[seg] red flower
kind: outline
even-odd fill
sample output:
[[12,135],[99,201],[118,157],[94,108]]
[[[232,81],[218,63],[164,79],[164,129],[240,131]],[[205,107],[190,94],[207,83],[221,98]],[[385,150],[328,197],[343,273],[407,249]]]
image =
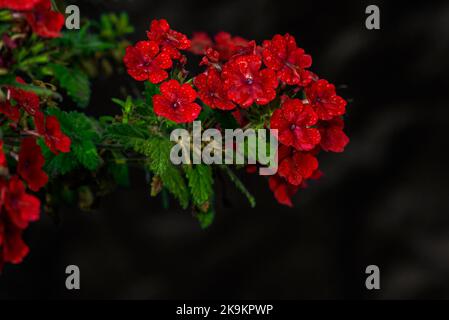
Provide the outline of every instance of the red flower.
[[61,130],[60,124],[58,120],[55,116],[48,116],[45,118],[43,114],[40,112],[36,114],[34,119],[35,121],[36,129],[39,135],[43,136],[46,144],[54,154],[58,154],[59,152],[66,153],[70,152],[71,141],[69,137],[64,134]]
[[24,242],[22,238],[22,229],[18,228],[12,224],[8,221],[1,221],[5,219],[0,216],[0,271],[2,270],[5,263],[18,264],[22,262],[24,257],[28,255],[29,251],[28,246]]
[[168,73],[163,69],[168,69],[172,67],[172,62],[168,53],[163,52],[159,52],[159,47],[157,43],[153,41],[140,41],[134,46],[130,46],[126,49],[126,53],[124,57],[124,62],[128,70],[128,74],[134,78],[135,80],[142,81],[148,80],[154,84],[159,83],[166,79],[168,77]]
[[281,143],[287,146],[291,146],[299,150],[308,151],[314,148],[320,141],[320,134],[317,128],[309,128],[317,123],[317,116],[309,105],[305,105],[298,99],[288,99],[283,103],[281,108],[274,111],[271,120],[271,129],[279,129],[278,138]]
[[285,178],[288,183],[296,186],[300,186],[304,181],[312,176],[318,168],[318,162],[316,158],[311,154],[298,151],[292,148],[281,145],[279,149],[279,164],[278,173],[281,177]]
[[181,53],[177,50],[185,50],[190,49],[191,43],[187,36],[179,32],[170,29],[170,26],[165,19],[156,20],[156,19],[151,22],[150,29],[147,33],[148,39],[156,42],[169,54],[171,58],[176,59],[181,58]]
[[3,102],[0,102],[0,113],[4,114],[7,118],[14,122],[18,122],[20,117],[20,113],[19,109],[15,106],[12,105],[9,100],[7,100]]
[[310,55],[305,54],[303,49],[297,47],[296,42],[293,36],[286,34],[285,36],[275,35],[271,41],[266,40],[263,44],[264,49],[262,53],[264,62],[266,66],[276,71],[280,80],[290,85],[299,85],[303,86],[311,81],[311,73],[305,69],[310,67],[312,64],[312,59]]
[[48,176],[42,169],[43,165],[45,164],[45,160],[42,154],[40,146],[36,142],[35,138],[31,137],[27,137],[22,140],[19,155],[19,160],[17,170],[18,174],[28,183],[28,187],[32,190],[36,192],[42,187],[47,184],[48,180]]
[[[7,166],[7,160],[3,150],[3,142],[4,141],[0,140],[0,168],[8,167]],[[0,201],[0,205],[1,207],[1,203]]]
[[227,99],[226,92],[224,91],[223,82],[218,71],[214,68],[209,68],[206,72],[195,77],[194,82],[195,86],[199,89],[198,94],[200,99],[207,105],[212,108],[217,108],[223,110],[231,110],[235,108],[235,106],[232,102]]
[[279,203],[287,206],[292,207],[293,205],[291,201],[291,197],[298,191],[298,187],[290,184],[284,179],[277,175],[269,177],[269,186],[274,195],[276,199]]
[[178,123],[185,123],[194,121],[197,118],[201,111],[201,107],[194,102],[197,96],[197,94],[193,88],[188,84],[181,85],[177,80],[170,80],[160,85],[161,94],[153,96],[153,100],[154,110],[156,114]]
[[225,61],[229,60],[238,52],[248,47],[250,43],[246,39],[239,37],[232,37],[229,33],[225,32],[220,32],[214,36],[215,43],[214,48],[219,54],[220,60]]
[[191,52],[194,54],[200,55],[204,55],[205,54],[207,49],[211,47],[212,47],[213,43],[211,39],[207,34],[208,33],[200,32],[195,32],[191,40],[191,46],[189,50]]
[[261,66],[262,62],[260,57],[256,55],[250,55],[246,56],[240,56],[226,64],[223,68],[222,76],[224,80],[225,89],[228,93],[228,98],[245,108],[249,107],[254,103],[261,105],[267,104],[275,98],[276,94],[275,90],[278,83],[275,75],[273,71],[269,69],[259,70]]
[[51,10],[51,0],[42,0],[35,5],[32,12],[27,12],[25,16],[28,22],[31,26],[34,32],[40,36],[46,38],[55,38],[60,36],[60,32],[65,22],[65,18],[63,14]]
[[4,8],[18,11],[22,11],[31,10],[40,0],[0,0],[0,8],[2,9]]
[[320,145],[324,151],[339,152],[343,152],[345,147],[349,143],[349,139],[343,131],[344,125],[344,121],[340,118],[336,118],[329,121],[323,121],[319,123],[319,129],[321,136],[321,140]]
[[343,115],[345,113],[346,101],[341,97],[336,95],[335,86],[322,79],[317,81],[313,83],[305,90],[307,98],[312,105],[314,109],[317,114],[319,119],[324,120],[329,120],[337,116]]
[[29,223],[39,219],[40,211],[40,203],[39,199],[32,195],[27,194],[25,191],[25,187],[22,181],[16,176],[14,176],[8,181],[6,193],[4,197],[4,203],[8,217],[15,226],[21,229],[27,228]]
[[[33,92],[11,87],[9,87],[10,93],[11,98],[16,101],[18,107],[23,108],[29,115],[34,116],[39,109],[39,97]],[[17,78],[17,82],[24,84],[25,82],[21,78]]]

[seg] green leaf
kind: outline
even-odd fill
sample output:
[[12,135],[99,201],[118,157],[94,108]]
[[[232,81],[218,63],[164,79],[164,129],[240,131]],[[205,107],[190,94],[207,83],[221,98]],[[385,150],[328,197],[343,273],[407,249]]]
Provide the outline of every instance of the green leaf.
[[89,104],[91,92],[89,79],[86,74],[78,69],[71,69],[61,65],[55,64],[51,64],[50,66],[53,70],[55,77],[59,82],[61,87],[66,90],[68,94],[77,105],[81,108],[86,108]]
[[63,175],[79,167],[79,163],[75,156],[71,153],[60,153],[57,155],[53,154],[49,148],[45,144],[44,140],[42,138],[38,138],[38,143],[41,147],[43,155],[45,159],[45,164],[44,169],[50,176]]
[[187,178],[190,191],[193,201],[195,205],[199,206],[203,204],[209,200],[213,192],[213,182],[212,167],[202,164],[197,165],[188,165],[184,166],[184,170]]
[[129,186],[129,173],[128,166],[124,157],[124,156],[117,152],[112,152],[114,158],[113,161],[109,162],[108,165],[107,169],[114,179],[115,182],[119,185],[125,187]]
[[97,149],[94,143],[90,140],[83,140],[74,144],[72,148],[73,152],[75,156],[82,165],[86,168],[93,171],[99,167],[101,160],[97,152]]
[[207,229],[213,222],[215,218],[215,212],[213,209],[213,207],[211,207],[208,211],[204,213],[202,212],[197,213],[196,217],[198,220],[202,229]]

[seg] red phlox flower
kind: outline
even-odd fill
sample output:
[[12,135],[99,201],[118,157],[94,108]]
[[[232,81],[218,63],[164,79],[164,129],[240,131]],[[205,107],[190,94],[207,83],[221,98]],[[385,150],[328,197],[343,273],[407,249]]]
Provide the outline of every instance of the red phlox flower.
[[13,176],[7,183],[7,190],[4,196],[4,204],[9,220],[17,227],[21,229],[27,228],[29,223],[38,220],[40,215],[40,203],[39,199],[32,195],[27,194],[25,191],[25,186],[21,180],[17,176]]
[[196,103],[194,102],[197,96],[197,94],[190,84],[181,84],[175,80],[170,80],[160,85],[161,94],[153,96],[153,104],[155,113],[160,116],[164,117],[177,123],[186,123],[194,121],[199,115],[201,111],[201,107]]
[[279,130],[278,134],[278,138],[281,143],[287,146],[291,146],[298,150],[307,151],[312,150],[320,141],[320,135],[319,130],[315,128],[310,128],[317,123],[317,117],[310,105],[305,105],[298,99],[286,99],[280,109],[275,110],[272,116],[270,124],[270,128]]
[[13,10],[18,11],[25,11],[33,9],[35,5],[41,1],[42,0],[0,0],[0,9],[4,8]]
[[223,68],[222,76],[224,80],[225,89],[228,93],[228,98],[244,108],[248,108],[254,103],[261,105],[267,104],[276,97],[276,92],[275,90],[278,84],[275,74],[272,70],[268,69],[260,70],[262,63],[261,58],[256,55],[248,55],[246,56],[240,56],[226,64]]
[[36,127],[38,134],[44,137],[45,144],[47,145],[54,154],[58,154],[59,152],[66,153],[70,152],[71,141],[69,137],[62,132],[58,119],[54,116],[48,116],[45,118],[43,114],[39,111],[34,118]]
[[34,32],[40,36],[46,38],[56,38],[60,36],[60,32],[65,22],[65,18],[63,14],[51,10],[51,0],[42,0],[34,6],[32,11],[25,14],[26,19],[31,26]]
[[274,193],[275,199],[281,204],[291,207],[293,206],[291,198],[298,190],[298,186],[291,185],[284,179],[278,175],[274,175],[269,178],[269,186],[270,190]]
[[181,33],[171,29],[167,21],[164,19],[156,20],[156,19],[151,22],[150,29],[147,33],[147,37],[151,40],[156,42],[160,45],[162,49],[168,53],[171,58],[175,59],[179,59],[181,56],[179,50],[185,50],[190,49],[191,43],[187,36]]
[[300,186],[304,181],[311,177],[318,168],[318,161],[312,154],[299,151],[292,148],[281,145],[278,152],[279,164],[278,172],[279,176],[283,177],[288,183],[296,186]]
[[310,55],[305,54],[304,50],[297,47],[296,42],[293,36],[288,34],[284,35],[275,35],[270,42],[270,40],[264,41],[263,46],[264,49],[262,53],[264,62],[266,66],[276,71],[280,80],[290,85],[299,85],[303,86],[308,84],[312,79],[312,74],[305,69],[310,67],[312,64],[312,59]]
[[321,148],[325,151],[338,152],[343,152],[345,147],[349,143],[349,139],[343,130],[344,128],[344,120],[340,118],[336,118],[329,121],[320,121],[318,127],[320,132],[321,138],[320,144]]
[[235,106],[227,97],[224,87],[223,82],[218,71],[214,68],[209,68],[206,72],[199,75],[194,79],[194,84],[198,89],[198,93],[199,97],[205,104],[214,109],[231,110],[235,108]]
[[160,51],[159,45],[154,41],[140,41],[134,46],[130,46],[126,49],[126,53],[124,57],[124,62],[127,68],[128,74],[138,81],[144,81],[148,80],[154,84],[159,83],[168,78],[168,73],[163,69],[168,69],[172,67],[172,62],[168,53]]
[[321,79],[313,83],[305,90],[307,98],[317,114],[319,119],[324,120],[329,120],[337,116],[343,115],[345,112],[346,104],[347,104],[345,100],[336,94],[335,87],[334,85],[323,79]]
[[42,187],[46,185],[48,181],[48,176],[42,169],[45,162],[40,146],[36,144],[36,139],[33,137],[27,137],[22,140],[19,155],[19,160],[18,164],[17,169],[18,174],[26,181],[30,189],[36,192]]

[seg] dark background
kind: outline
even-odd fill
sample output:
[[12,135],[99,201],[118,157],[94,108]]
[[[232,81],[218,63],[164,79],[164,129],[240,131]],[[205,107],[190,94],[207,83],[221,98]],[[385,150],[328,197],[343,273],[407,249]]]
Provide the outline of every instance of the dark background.
[[[132,40],[144,39],[151,19],[164,17],[177,29],[189,35],[194,31],[204,30],[212,34],[224,30],[259,42],[278,33],[290,32],[314,59],[313,71],[341,87],[339,93],[352,102],[348,105],[347,131],[352,141],[344,154],[323,154],[319,160],[326,177],[296,195],[294,210],[276,204],[264,178],[254,176],[244,178],[259,202],[256,209],[250,209],[241,195],[227,184],[216,183],[219,196],[216,221],[210,229],[202,231],[190,213],[175,209],[163,210],[159,200],[151,199],[142,172],[132,172],[132,188],[119,190],[104,199],[97,213],[84,213],[68,209],[62,213],[62,222],[58,227],[47,217],[32,225],[26,236],[32,252],[21,265],[6,267],[0,279],[0,298],[125,298],[148,299],[201,298],[255,299],[356,298],[368,299],[399,298],[449,298],[449,229],[447,132],[449,121],[448,101],[449,5],[447,1],[429,1],[413,4],[408,1],[250,1],[227,0],[211,1],[71,1],[80,5],[82,15],[95,17],[104,11],[127,11],[136,30]],[[100,114],[114,108],[109,102],[123,81],[133,81],[125,76],[95,83],[92,107]],[[373,292],[365,289],[365,267],[371,264],[379,265],[381,272],[381,290]],[[365,28],[365,9],[368,4],[377,4],[381,11],[381,31],[370,31]],[[65,266],[77,264],[81,270],[81,291],[65,290]]]

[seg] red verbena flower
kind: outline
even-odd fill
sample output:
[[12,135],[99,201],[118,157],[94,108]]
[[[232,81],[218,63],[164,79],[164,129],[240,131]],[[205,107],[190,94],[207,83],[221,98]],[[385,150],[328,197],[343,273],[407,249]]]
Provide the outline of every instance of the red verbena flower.
[[317,128],[310,128],[317,123],[317,117],[310,105],[305,105],[298,99],[287,99],[279,109],[275,110],[271,118],[270,128],[279,130],[278,134],[278,138],[281,143],[287,146],[291,146],[298,150],[308,151],[313,149],[320,141],[320,134]]
[[296,186],[300,186],[305,180],[311,177],[318,168],[318,162],[316,158],[311,154],[302,152],[290,147],[283,146],[281,145],[279,149],[279,163],[278,172],[279,176],[283,177],[288,183]]
[[10,104],[12,103],[8,100],[3,101],[5,102],[0,102],[0,113],[4,114],[7,118],[14,122],[18,122],[20,117],[20,112],[17,106]]
[[200,55],[204,55],[205,54],[207,49],[211,47],[212,47],[213,43],[211,39],[207,33],[203,32],[195,32],[192,37],[191,42],[191,46],[189,50],[191,52],[194,54]]
[[221,61],[227,61],[231,59],[236,53],[245,48],[249,46],[249,41],[241,37],[232,37],[230,33],[224,32],[220,32],[215,35],[214,39],[215,41],[214,48],[219,54]]
[[324,120],[329,120],[337,116],[343,115],[345,113],[346,101],[341,97],[336,95],[335,86],[332,84],[328,83],[328,81],[322,79],[313,83],[305,90],[307,98],[310,103],[313,107],[319,119]]
[[285,35],[275,35],[271,41],[268,40],[264,41],[263,46],[264,49],[262,53],[264,62],[266,66],[276,71],[280,80],[290,85],[299,85],[303,86],[311,81],[311,73],[305,69],[310,67],[312,64],[312,59],[310,55],[305,54],[304,50],[297,47],[296,42],[293,36],[287,34]]
[[198,93],[199,97],[205,104],[214,109],[231,110],[235,108],[235,105],[227,98],[226,93],[224,89],[223,82],[218,71],[214,68],[209,68],[206,72],[199,75],[194,79],[194,84],[198,89]]
[[22,262],[24,257],[28,255],[29,251],[28,246],[24,242],[22,238],[22,230],[3,218],[4,213],[0,213],[0,271],[2,271],[5,263],[18,264]]
[[19,155],[19,160],[18,164],[17,169],[18,174],[27,182],[28,186],[31,190],[36,192],[42,187],[47,184],[48,180],[48,176],[42,169],[45,162],[40,146],[36,144],[36,139],[33,137],[27,137],[22,140]]
[[224,80],[224,87],[228,94],[228,98],[244,108],[248,108],[254,103],[261,105],[267,104],[276,97],[276,92],[275,90],[278,84],[277,79],[273,71],[270,69],[259,70],[262,64],[261,58],[256,55],[250,55],[246,56],[240,56],[226,64],[223,68],[222,76]]
[[4,199],[4,204],[9,220],[17,227],[21,229],[27,228],[29,223],[39,219],[40,211],[40,203],[39,199],[32,195],[27,194],[25,191],[25,186],[21,180],[17,176],[13,176],[7,183],[7,190]]
[[153,100],[154,110],[157,115],[164,117],[177,123],[186,123],[194,121],[197,118],[201,111],[201,107],[194,102],[197,96],[197,94],[190,84],[181,84],[175,80],[169,80],[169,81],[162,83],[160,87],[161,94],[153,96]]
[[126,49],[126,53],[124,57],[124,62],[127,68],[128,74],[134,78],[135,80],[142,81],[148,80],[154,84],[159,83],[168,78],[168,73],[163,69],[168,69],[172,67],[172,62],[168,53],[164,52],[160,52],[159,45],[153,41],[140,41],[134,46],[130,46]]
[[[20,89],[12,87],[9,87],[10,93],[10,97],[17,103],[17,107],[24,109],[29,115],[34,116],[39,110],[39,97],[33,92]],[[17,82],[24,84],[25,82],[20,78],[16,78]]]
[[71,141],[69,137],[62,132],[58,119],[54,116],[48,116],[45,118],[42,112],[38,112],[34,118],[36,127],[38,134],[44,137],[45,144],[47,145],[54,154],[58,154],[59,152],[66,153],[70,152]]
[[291,199],[292,196],[298,191],[299,187],[290,184],[284,179],[278,175],[274,175],[269,178],[269,186],[270,190],[274,193],[275,199],[281,204],[291,207],[293,206]]
[[64,24],[65,20],[64,15],[60,13],[51,10],[51,0],[42,0],[34,6],[33,11],[25,13],[26,18],[28,22],[31,26],[34,32],[40,36],[46,38],[56,38],[60,36],[60,32]]
[[19,11],[25,11],[33,9],[34,6],[42,0],[0,0],[0,9],[4,8]]
[[[7,166],[7,160],[3,150],[3,142],[4,141],[0,140],[0,168],[8,167]],[[1,201],[0,203],[0,208],[1,206]]]
[[181,58],[180,50],[185,50],[190,49],[191,43],[187,36],[179,32],[170,29],[170,26],[165,19],[156,20],[155,18],[151,23],[149,32],[147,30],[147,36],[150,40],[154,41],[160,45],[162,49],[166,51],[172,59],[177,59]]
[[321,148],[325,151],[338,152],[343,152],[345,147],[349,143],[349,139],[343,131],[344,127],[344,120],[340,118],[336,118],[329,121],[320,121],[318,127],[320,132],[321,138],[320,144]]

